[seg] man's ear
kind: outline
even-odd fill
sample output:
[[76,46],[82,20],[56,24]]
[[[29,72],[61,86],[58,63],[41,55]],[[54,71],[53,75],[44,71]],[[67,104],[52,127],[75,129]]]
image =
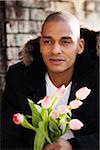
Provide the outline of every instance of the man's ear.
[[78,54],[79,54],[83,53],[84,49],[84,42],[85,44],[84,39],[81,38],[79,42],[78,50]]

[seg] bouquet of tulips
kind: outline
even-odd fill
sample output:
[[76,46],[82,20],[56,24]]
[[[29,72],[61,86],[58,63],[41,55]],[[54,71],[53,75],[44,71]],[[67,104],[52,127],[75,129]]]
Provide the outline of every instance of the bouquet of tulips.
[[[60,105],[55,111],[54,107],[60,100],[63,95],[64,95],[65,91],[65,86],[63,85],[59,88],[58,88],[54,95],[50,96],[46,96],[36,104],[30,99],[28,99],[28,101],[30,108],[32,112],[32,116],[24,115],[19,113],[15,114],[14,113],[13,119],[14,123],[19,125],[19,124],[26,128],[30,129],[36,132],[34,139],[34,150],[42,150],[44,145],[45,144],[49,143],[52,144],[55,140],[59,138],[66,133],[68,129],[74,130],[78,130],[82,128],[80,127],[83,127],[83,123],[80,120],[76,119],[72,119],[72,109],[76,109],[82,105],[84,103],[80,100],[83,100],[90,94],[91,90],[86,87],[84,87],[80,89],[75,93],[76,99],[71,101],[69,104],[70,105]],[[32,119],[31,123],[27,120],[30,118]],[[61,127],[63,124],[65,127],[63,130]]]

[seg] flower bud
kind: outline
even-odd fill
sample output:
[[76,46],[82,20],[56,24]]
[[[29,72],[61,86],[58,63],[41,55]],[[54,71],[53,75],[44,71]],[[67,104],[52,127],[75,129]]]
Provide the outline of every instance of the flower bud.
[[83,127],[83,123],[77,119],[72,119],[69,124],[70,128],[70,129],[75,130],[79,130]]
[[69,105],[72,109],[76,109],[80,107],[83,103],[82,101],[78,100],[74,100],[70,102]]
[[24,116],[22,114],[18,113],[16,114],[14,114],[13,117],[13,122],[18,125],[22,123],[24,120]]
[[81,88],[77,91],[75,95],[77,96],[75,97],[81,100],[83,100],[90,94],[91,90],[86,87],[83,87]]
[[59,112],[55,111],[54,110],[51,114],[51,116],[53,119],[57,119],[59,116]]
[[50,108],[51,104],[52,104],[50,98],[51,97],[45,96],[43,99],[42,104],[43,109],[44,108],[48,108],[46,109]]
[[58,108],[59,115],[60,114],[68,113],[70,110],[69,111],[69,106],[67,105],[60,105]]
[[66,90],[65,85],[63,85],[57,89],[56,94],[59,98],[60,95],[60,97],[64,96],[65,92],[65,88]]

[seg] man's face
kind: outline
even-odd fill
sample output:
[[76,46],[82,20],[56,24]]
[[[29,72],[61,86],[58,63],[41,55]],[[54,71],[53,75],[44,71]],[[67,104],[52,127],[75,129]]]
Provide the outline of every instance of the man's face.
[[83,51],[83,42],[74,34],[74,30],[72,30],[67,22],[63,21],[51,21],[49,22],[48,22],[44,25],[42,33],[42,36],[40,40],[40,47],[42,56],[45,63],[49,72],[58,73],[63,73],[67,71],[68,69],[72,69],[74,66],[75,61],[76,57],[76,55],[82,53]]

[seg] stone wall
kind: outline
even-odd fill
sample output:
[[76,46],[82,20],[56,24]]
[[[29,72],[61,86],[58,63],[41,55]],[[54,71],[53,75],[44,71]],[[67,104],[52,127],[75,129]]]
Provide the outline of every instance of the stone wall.
[[[6,1],[6,8],[5,6],[6,16],[5,20],[6,28],[6,44],[7,68],[11,65],[18,62],[19,61],[18,57],[18,53],[19,53],[22,47],[25,43],[25,42],[31,38],[34,38],[39,34],[43,20],[45,19],[47,15],[56,10],[57,11],[63,10],[64,11],[68,10],[69,11],[77,16],[83,26],[85,26],[94,30],[99,30],[100,28],[100,19],[99,21],[100,15],[100,1],[98,0],[23,0],[17,1],[13,0],[15,1]],[[4,78],[5,77],[0,74],[0,82],[3,81]],[[0,84],[3,85],[4,85],[4,83]],[[92,17],[95,16],[94,18]]]

